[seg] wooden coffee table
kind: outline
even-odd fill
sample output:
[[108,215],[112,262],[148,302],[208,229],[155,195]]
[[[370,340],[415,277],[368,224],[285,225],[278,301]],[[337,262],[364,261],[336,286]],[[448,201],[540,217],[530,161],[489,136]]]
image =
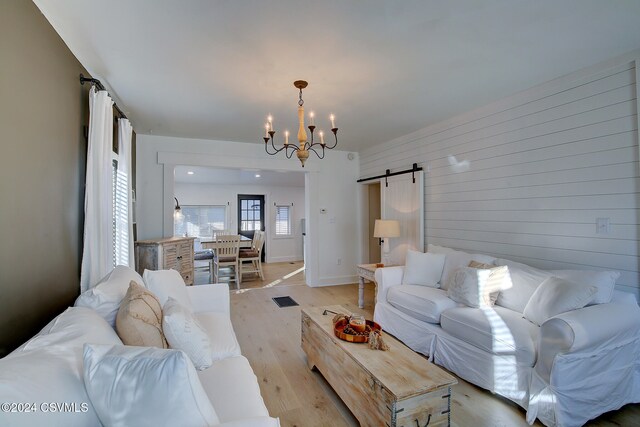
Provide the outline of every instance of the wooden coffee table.
[[334,335],[332,320],[335,314],[329,313],[322,315],[325,309],[335,312],[349,314],[348,310],[340,306],[303,308],[302,313],[302,347],[307,356],[308,367],[317,368],[363,426],[443,426],[450,425],[451,386],[457,383],[456,379],[388,334],[383,334],[385,342],[391,347],[389,351],[370,350],[367,344],[356,344],[340,340]]

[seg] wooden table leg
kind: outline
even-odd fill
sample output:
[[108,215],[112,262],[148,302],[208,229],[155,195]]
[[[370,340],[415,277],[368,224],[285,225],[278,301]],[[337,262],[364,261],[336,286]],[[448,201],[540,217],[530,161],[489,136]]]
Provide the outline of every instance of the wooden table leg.
[[358,288],[359,286],[358,293],[358,304],[359,308],[364,308],[364,279],[361,275],[359,278],[359,283]]

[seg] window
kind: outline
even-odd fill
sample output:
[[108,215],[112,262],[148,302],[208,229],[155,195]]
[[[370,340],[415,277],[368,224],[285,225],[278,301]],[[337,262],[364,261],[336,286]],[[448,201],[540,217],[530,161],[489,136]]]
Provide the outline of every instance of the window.
[[261,230],[261,200],[257,199],[240,199],[240,231],[246,231]]
[[275,236],[289,236],[292,234],[291,219],[291,206],[279,205],[276,206],[275,231]]
[[174,235],[179,236],[188,236],[202,238],[212,238],[214,231],[226,229],[226,206],[222,205],[182,205],[181,210],[183,217],[174,221]]
[[118,167],[118,162],[115,158],[112,163],[112,182],[113,186],[112,203],[113,257],[113,266],[122,265],[129,265],[129,235],[128,176],[122,169]]

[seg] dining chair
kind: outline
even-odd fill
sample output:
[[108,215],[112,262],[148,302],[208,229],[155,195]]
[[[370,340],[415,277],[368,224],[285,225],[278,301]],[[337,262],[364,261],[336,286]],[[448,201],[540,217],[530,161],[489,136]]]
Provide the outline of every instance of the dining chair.
[[[244,274],[257,273],[262,280],[264,279],[261,262],[261,257],[265,239],[265,231],[254,231],[254,244],[250,250],[246,250],[240,251],[239,257],[240,267],[240,276],[242,277]],[[252,263],[249,265],[244,263]]]
[[220,277],[220,268],[227,268],[231,269],[231,274],[223,277],[229,277],[230,281],[235,281],[237,289],[240,289],[241,279],[239,257],[239,247],[240,235],[216,235],[214,246],[214,256],[213,260],[214,268],[214,282],[217,283]]
[[[213,283],[213,262],[214,254],[212,249],[204,249],[201,242],[201,238],[196,238],[194,241],[194,260],[195,270],[200,271],[208,271],[209,275],[208,283]],[[202,262],[206,262],[206,265],[197,265],[198,261]]]

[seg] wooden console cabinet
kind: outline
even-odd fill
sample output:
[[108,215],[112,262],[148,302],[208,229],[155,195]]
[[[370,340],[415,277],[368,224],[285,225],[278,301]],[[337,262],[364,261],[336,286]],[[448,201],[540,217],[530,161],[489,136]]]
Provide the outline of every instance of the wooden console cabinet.
[[186,285],[193,285],[194,281],[194,237],[173,237],[169,238],[153,239],[135,242],[135,259],[137,272],[142,275],[145,269],[152,270],[175,269],[182,275]]

